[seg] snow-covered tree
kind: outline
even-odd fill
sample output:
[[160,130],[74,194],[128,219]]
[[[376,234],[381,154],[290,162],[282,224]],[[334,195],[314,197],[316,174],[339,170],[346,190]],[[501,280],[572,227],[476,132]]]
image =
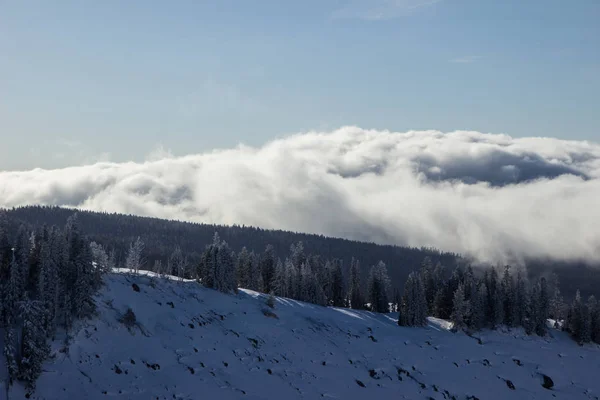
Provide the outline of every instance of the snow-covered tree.
[[139,236],[135,241],[131,243],[126,259],[125,263],[125,267],[130,270],[135,272],[137,274],[143,265],[143,260],[142,255],[144,248],[144,243]]
[[590,340],[596,343],[600,343],[600,311],[596,297],[592,295],[588,299],[586,306],[589,314],[590,322]]
[[28,300],[20,303],[20,314],[23,322],[22,329],[21,352],[18,375],[20,380],[24,381],[29,389],[35,388],[35,382],[42,371],[42,364],[49,354],[50,349],[46,341],[46,333],[43,326],[44,309],[41,302]]
[[261,256],[259,266],[262,277],[263,286],[265,293],[270,293],[274,290],[273,283],[275,276],[276,265],[276,261],[274,249],[272,245],[267,245],[267,246],[264,252]]
[[182,279],[186,277],[186,272],[188,269],[188,260],[179,246],[176,246],[173,252],[170,256],[168,262],[170,268],[169,274],[176,276]]
[[221,247],[221,240],[217,232],[215,232],[212,243],[208,245],[202,255],[197,274],[200,281],[205,287],[214,288],[215,282],[215,274],[218,254]]
[[335,260],[331,266],[330,272],[331,292],[332,296],[329,303],[335,307],[345,307],[345,296],[343,275],[342,270],[341,261]]
[[250,254],[245,246],[238,254],[236,262],[236,268],[238,276],[238,286],[242,288],[250,289],[251,283],[252,265],[252,261],[250,258]]
[[364,309],[365,302],[362,290],[361,277],[360,265],[359,261],[353,258],[351,263],[350,274],[349,293],[349,297],[350,307],[354,309]]
[[530,300],[528,291],[527,287],[528,287],[526,279],[523,275],[522,271],[520,269],[517,274],[514,297],[514,306],[512,315],[512,319],[511,326],[524,326],[528,311],[528,305]]
[[471,303],[471,311],[468,324],[469,328],[476,330],[482,330],[486,325],[487,321],[486,312],[488,309],[487,304],[488,296],[487,292],[487,288],[485,284],[480,284],[474,292],[470,301]]
[[424,326],[427,322],[427,303],[425,295],[425,292],[420,274],[412,272],[408,277],[405,283],[404,293],[400,310],[398,324],[404,326]]
[[15,332],[14,325],[10,324],[5,328],[4,347],[3,352],[5,357],[8,374],[10,382],[11,384],[18,376],[18,371],[17,356],[16,349],[17,345]]
[[537,292],[539,297],[535,300],[536,307],[535,314],[535,330],[536,334],[540,336],[544,336],[547,332],[547,322],[550,306],[550,299],[548,291],[547,281],[543,276],[537,285],[538,285],[539,289],[535,291]]
[[577,290],[575,298],[571,305],[567,322],[567,328],[575,340],[580,343],[585,343],[592,336],[588,329],[592,327],[590,326],[587,309],[582,301],[580,291]]
[[512,276],[510,270],[511,267],[507,265],[505,267],[501,284],[501,296],[503,304],[503,324],[507,326],[511,326],[515,320],[513,315],[515,312],[514,307],[515,309],[515,288]]
[[112,271],[112,267],[110,264],[110,260],[108,255],[104,249],[102,245],[98,244],[95,242],[90,242],[90,248],[92,255],[92,260],[94,268],[94,277],[93,279],[95,287],[99,287],[102,280],[103,275]]
[[220,245],[219,248],[216,261],[214,288],[222,292],[228,293],[232,292],[237,293],[237,275],[235,267],[235,255],[227,243],[223,241]]
[[379,263],[371,268],[368,287],[369,302],[371,303],[371,311],[385,313],[389,312],[389,302],[390,282],[386,266],[381,260]]
[[451,319],[454,325],[454,329],[463,329],[466,327],[470,314],[470,305],[469,300],[466,299],[464,286],[460,283],[457,289],[454,294],[453,301],[453,309]]

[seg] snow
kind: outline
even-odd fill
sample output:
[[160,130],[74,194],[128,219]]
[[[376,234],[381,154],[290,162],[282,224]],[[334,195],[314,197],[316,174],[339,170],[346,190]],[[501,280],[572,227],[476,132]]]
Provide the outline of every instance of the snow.
[[[196,282],[170,278],[158,279],[155,274],[143,272],[137,277],[129,271],[118,270],[106,277],[106,285],[97,297],[98,317],[82,324],[74,331],[68,352],[60,352],[62,342],[53,343],[54,358],[46,363],[34,398],[47,400],[72,398],[173,399],[397,399],[455,398],[504,399],[590,399],[600,395],[600,351],[597,346],[579,346],[562,332],[553,331],[551,338],[528,337],[519,331],[496,332],[484,331],[472,337],[449,331],[451,323],[430,317],[427,328],[398,327],[395,314],[384,315],[363,311],[321,307],[279,297],[273,310],[266,306],[267,295],[242,289],[237,295],[228,295],[204,288]],[[135,312],[137,324],[129,331],[118,319],[129,307]],[[555,382],[552,391],[542,388],[544,373]],[[21,388],[14,386],[10,398],[23,398]],[[132,290],[134,282],[141,291]],[[508,380],[516,389],[510,390]]]
[[429,317],[427,318],[428,322],[428,326],[438,330],[451,330],[453,327],[453,323],[445,320],[433,317]]

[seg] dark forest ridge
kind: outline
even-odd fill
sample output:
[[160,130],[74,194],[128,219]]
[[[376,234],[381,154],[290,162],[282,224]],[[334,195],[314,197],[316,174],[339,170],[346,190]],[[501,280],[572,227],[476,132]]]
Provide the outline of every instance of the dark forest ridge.
[[[355,258],[364,266],[363,273],[381,260],[387,265],[393,286],[398,287],[397,282],[404,282],[410,272],[418,268],[427,256],[434,264],[441,263],[451,272],[457,265],[464,265],[472,261],[455,253],[442,252],[432,248],[419,248],[377,244],[321,235],[234,225],[230,226],[189,222],[121,214],[80,210],[68,208],[44,206],[27,206],[5,210],[9,230],[16,231],[21,223],[34,227],[49,226],[63,226],[71,215],[77,211],[82,230],[94,241],[116,251],[117,259],[124,259],[129,246],[139,236],[146,245],[146,264],[149,269],[156,259],[165,262],[176,246],[189,255],[190,263],[197,263],[206,245],[211,244],[215,231],[236,253],[244,247],[257,253],[263,252],[267,245],[272,245],[278,257],[284,258],[293,244],[302,242],[307,253],[317,254],[326,259],[341,259],[346,273],[349,267],[351,258]],[[579,263],[556,262],[551,260],[530,260],[526,266],[531,277],[556,271],[561,280],[561,286],[566,297],[571,297],[578,287],[583,294],[597,294],[600,286],[600,268]]]

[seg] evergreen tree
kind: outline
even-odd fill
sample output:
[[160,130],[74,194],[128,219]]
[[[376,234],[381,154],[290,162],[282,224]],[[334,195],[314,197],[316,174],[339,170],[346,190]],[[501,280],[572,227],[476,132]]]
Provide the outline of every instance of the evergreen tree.
[[464,285],[460,284],[454,294],[453,303],[453,309],[451,319],[453,323],[455,329],[464,329],[469,318],[470,310],[470,305],[469,300],[466,299]]
[[486,284],[481,283],[475,291],[471,299],[471,311],[468,324],[469,328],[476,330],[481,330],[486,326],[487,320],[486,316],[487,304],[486,304],[488,297]]
[[389,300],[390,282],[387,271],[386,265],[381,261],[379,263],[371,268],[369,282],[369,291],[368,289],[369,300],[371,304],[371,311],[376,312],[385,313],[389,312]]
[[420,272],[422,278],[428,307],[429,311],[434,309],[434,303],[436,294],[438,287],[439,282],[436,282],[436,276],[434,270],[433,264],[430,257],[426,257],[422,262]]
[[408,277],[405,283],[404,294],[402,299],[402,303],[400,307],[400,312],[398,324],[404,326],[424,326],[427,322],[427,301],[425,295],[425,291],[420,274],[412,272]]
[[486,279],[488,295],[488,303],[491,327],[495,329],[504,322],[504,301],[501,290],[498,283],[498,274],[496,269],[492,268]]
[[39,298],[45,309],[45,313],[44,328],[49,334],[54,332],[56,324],[58,306],[59,286],[59,278],[57,260],[56,255],[53,249],[53,234],[50,234],[49,239],[43,243],[40,253],[41,257],[41,270],[39,275],[38,292]]
[[513,305],[514,303],[514,311],[512,315],[512,319],[511,326],[525,326],[525,319],[527,316],[528,310],[529,296],[527,288],[527,284],[526,280],[523,275],[520,269],[517,273]]
[[544,336],[547,332],[547,322],[550,306],[550,300],[548,290],[547,281],[543,276],[538,283],[539,288],[537,291],[539,297],[536,302],[537,308],[535,314],[535,330],[536,334],[540,336]]
[[222,292],[228,293],[232,292],[237,293],[237,275],[234,262],[235,256],[233,252],[229,247],[227,243],[223,241],[219,247],[215,271],[215,289],[216,289]]
[[588,298],[587,304],[586,304],[590,318],[590,337],[591,341],[595,342],[600,344],[600,310],[596,299],[593,295]]
[[280,297],[288,297],[286,275],[286,270],[282,261],[278,258],[276,265],[275,273],[272,282],[272,287],[275,294]]
[[216,278],[215,273],[217,268],[218,256],[221,246],[221,239],[217,232],[214,233],[212,244],[208,245],[202,255],[197,274],[200,281],[205,287],[211,288],[215,288],[215,280]]
[[236,263],[236,267],[238,275],[238,287],[250,289],[251,284],[252,264],[250,258],[250,254],[245,246],[244,246],[238,254]]
[[272,245],[267,245],[265,250],[260,259],[260,270],[262,274],[262,280],[265,293],[270,293],[274,290],[273,283],[275,277],[276,263],[275,254],[274,249]]
[[575,298],[572,303],[569,314],[569,318],[567,322],[567,328],[575,340],[579,343],[585,343],[587,339],[591,336],[588,331],[588,327],[591,328],[588,323],[587,310],[582,301],[580,291],[577,290]]
[[450,313],[446,307],[447,306],[446,301],[446,294],[449,290],[448,289],[447,283],[443,283],[438,289],[435,296],[434,301],[434,305],[433,314],[435,317],[445,319],[449,317]]
[[341,264],[340,260],[336,260],[331,266],[330,272],[331,290],[332,298],[331,296],[330,303],[335,307],[345,307],[345,297],[343,276]]
[[515,289],[514,284],[510,270],[511,267],[507,265],[504,271],[501,286],[501,296],[503,303],[503,324],[507,326],[514,326],[515,318],[515,302]]
[[20,302],[20,311],[23,322],[22,330],[21,351],[21,357],[18,374],[20,380],[24,381],[29,389],[34,389],[36,381],[42,371],[42,364],[49,354],[50,349],[46,341],[46,333],[42,324],[44,312],[43,305],[38,301],[29,301]]
[[142,256],[142,253],[144,249],[144,243],[139,236],[130,246],[125,263],[125,267],[131,271],[133,271],[137,274],[142,267],[144,263]]
[[549,317],[553,319],[558,323],[560,320],[564,319],[564,308],[565,310],[564,300],[560,290],[559,279],[557,274],[553,273],[549,282],[549,294],[550,298],[549,311]]
[[4,306],[6,314],[6,324],[11,326],[14,322],[17,311],[17,305],[24,297],[24,283],[23,271],[20,265],[19,266],[14,250],[10,266],[10,276],[6,293],[5,306]]
[[3,351],[4,353],[9,379],[11,384],[18,376],[18,365],[16,359],[16,338],[14,328],[12,324],[5,327],[4,347]]

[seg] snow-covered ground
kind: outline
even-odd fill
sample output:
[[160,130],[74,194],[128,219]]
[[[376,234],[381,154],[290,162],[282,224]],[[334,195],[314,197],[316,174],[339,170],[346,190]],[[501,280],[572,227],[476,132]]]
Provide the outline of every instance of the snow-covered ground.
[[[517,332],[485,332],[475,337],[450,332],[447,321],[431,319],[428,328],[404,328],[397,326],[394,316],[317,306],[281,298],[277,299],[274,311],[265,306],[265,295],[245,290],[236,295],[227,295],[203,288],[198,283],[116,273],[106,277],[106,286],[98,297],[99,317],[83,324],[72,339],[68,352],[60,352],[61,344],[55,343],[54,359],[46,363],[34,399],[103,399],[110,397],[129,399],[398,399],[590,399],[600,395],[600,350],[594,346],[580,347],[561,332],[553,331],[552,338],[527,337]],[[137,325],[129,331],[118,319],[129,307],[136,313]],[[543,388],[544,373],[555,383],[551,390]],[[23,398],[20,388],[13,388],[10,398]]]

